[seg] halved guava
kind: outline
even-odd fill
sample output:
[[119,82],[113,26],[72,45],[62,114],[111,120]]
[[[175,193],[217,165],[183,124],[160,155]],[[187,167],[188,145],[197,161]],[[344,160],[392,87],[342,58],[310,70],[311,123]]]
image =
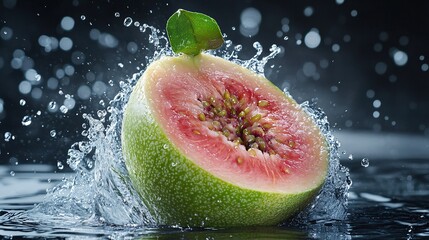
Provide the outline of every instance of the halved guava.
[[210,226],[214,227],[276,224],[298,213],[315,197],[323,184],[327,171],[329,152],[325,138],[311,117],[292,99],[262,76],[229,61],[206,54],[200,54],[194,57],[185,56],[164,57],[150,65],[135,86],[125,110],[122,129],[122,145],[125,162],[133,184],[151,214],[160,225],[196,226]]

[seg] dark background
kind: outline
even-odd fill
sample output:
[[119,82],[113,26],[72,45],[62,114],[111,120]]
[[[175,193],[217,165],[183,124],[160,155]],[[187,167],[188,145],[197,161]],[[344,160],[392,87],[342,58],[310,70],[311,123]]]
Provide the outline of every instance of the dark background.
[[[258,40],[264,48],[264,57],[273,43],[282,47],[282,53],[268,63],[265,73],[268,78],[281,88],[286,88],[298,102],[314,100],[326,113],[335,131],[410,134],[429,138],[429,46],[429,1],[373,1],[369,0],[289,1],[111,1],[40,1],[0,0],[0,163],[8,164],[25,163],[53,163],[67,159],[67,150],[72,143],[84,139],[81,135],[83,119],[82,113],[96,114],[97,110],[106,108],[99,101],[109,102],[118,90],[118,83],[135,73],[146,57],[141,49],[147,46],[147,39],[135,26],[125,27],[123,23],[127,16],[142,24],[146,23],[163,30],[168,17],[179,8],[205,13],[216,19],[228,39],[244,47],[239,56],[246,60],[255,54],[252,44]],[[257,9],[262,16],[258,31],[253,36],[243,35],[240,30],[241,14],[250,7]],[[66,36],[74,42],[71,50],[63,50],[59,46],[48,51],[39,42],[42,35],[60,40]],[[312,29],[317,29],[321,37],[321,43],[314,50],[299,42]],[[64,113],[57,109],[49,111],[49,103],[55,100],[58,109],[68,97],[75,99],[75,106]],[[399,50],[406,54],[407,60],[402,67],[394,62],[394,54]],[[74,26],[69,32],[60,26],[65,15],[74,19]],[[26,80],[25,72],[34,68],[41,77],[40,81]],[[24,81],[31,82],[32,93],[21,93],[18,86]],[[91,90],[89,97],[79,98],[78,90],[84,85]],[[108,43],[90,37],[91,30],[105,35]],[[31,116],[32,122],[28,127],[21,123],[24,116]],[[75,69],[70,74],[58,75],[58,70],[62,71],[71,66]],[[14,58],[20,58],[21,66],[14,68],[12,63]],[[49,87],[49,78],[55,78],[59,86]],[[2,138],[9,131],[13,136],[8,142]],[[105,90],[100,94],[100,83]],[[53,129],[56,133],[54,137],[50,136]]]

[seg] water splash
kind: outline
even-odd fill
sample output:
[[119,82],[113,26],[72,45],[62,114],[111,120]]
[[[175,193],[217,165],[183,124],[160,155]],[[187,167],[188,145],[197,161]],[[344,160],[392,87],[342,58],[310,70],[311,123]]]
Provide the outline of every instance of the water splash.
[[[149,213],[132,186],[122,157],[120,136],[123,111],[135,84],[144,71],[145,67],[139,72],[134,74],[129,78],[119,82],[120,90],[107,106],[104,101],[99,104],[105,108],[97,111],[95,116],[88,114],[81,115],[88,122],[83,125],[82,135],[87,139],[74,143],[68,151],[67,163],[76,174],[70,178],[64,178],[61,184],[48,191],[43,202],[19,216],[25,218],[27,222],[44,223],[53,223],[57,226],[80,226],[84,224],[95,226],[109,225],[151,227],[156,226],[155,221]],[[320,194],[310,208],[298,217],[303,221],[315,219],[344,219],[346,213],[347,193],[351,183],[347,170],[340,166],[338,149],[340,144],[332,135],[326,115],[314,105],[305,102],[301,105],[314,119],[328,139],[331,154],[328,179]],[[247,60],[240,60],[239,53],[242,49],[241,45],[235,45],[228,39],[223,48],[208,52],[241,65],[259,74],[264,74],[264,68],[268,61],[280,53],[281,49],[277,45],[272,45],[267,56],[262,56],[263,48],[259,41],[253,44],[257,54]],[[169,45],[165,33],[154,27],[146,24],[138,24],[138,29],[148,37],[148,42],[151,48],[146,46],[145,50],[149,52],[145,57],[145,63],[140,66],[146,66],[164,56],[174,55]],[[132,18],[126,17],[123,24],[128,28],[132,23]],[[62,105],[59,110],[65,114],[69,108]],[[58,105],[53,101],[49,103],[48,108],[54,108]],[[63,162],[58,161],[58,169],[64,168]],[[54,138],[56,133],[51,131]]]
[[298,218],[312,221],[327,220],[345,220],[347,215],[348,195],[352,182],[348,169],[340,164],[340,150],[341,144],[334,136],[329,123],[328,118],[324,112],[320,108],[316,106],[315,102],[310,102],[306,101],[300,105],[306,111],[307,111],[319,127],[323,135],[325,135],[330,151],[330,155],[328,173],[324,186],[315,200],[307,210],[302,212]]
[[[61,184],[49,190],[43,202],[21,216],[35,221],[54,222],[57,226],[63,224],[69,228],[71,224],[78,226],[83,223],[96,226],[105,224],[126,226],[155,226],[155,222],[147,212],[145,207],[131,185],[122,156],[120,136],[123,111],[133,88],[137,81],[144,71],[142,70],[126,80],[119,82],[120,90],[107,106],[103,100],[100,100],[100,105],[105,108],[97,111],[95,116],[85,113],[81,116],[88,122],[83,125],[82,134],[87,140],[74,143],[68,151],[67,165],[77,173],[71,178],[63,180]],[[140,32],[147,32],[148,42],[153,45],[152,56],[145,56],[146,65],[164,56],[173,54],[168,45],[168,41],[164,33],[149,25],[145,24],[139,27]],[[68,110],[63,104],[59,110],[65,114]],[[63,163],[58,161],[58,169],[64,169]],[[49,108],[55,107],[56,103],[51,101]],[[57,134],[51,131],[51,136]],[[56,216],[60,216],[57,220]]]
[[269,49],[270,53],[266,56],[261,58],[263,51],[263,46],[258,42],[253,42],[253,47],[256,51],[256,54],[251,58],[247,60],[243,60],[239,58],[239,53],[243,49],[242,45],[233,45],[232,41],[226,39],[224,46],[218,50],[212,51],[213,54],[220,56],[225,59],[231,61],[240,65],[258,74],[264,75],[266,65],[268,61],[274,58],[281,52],[281,48],[274,44]]

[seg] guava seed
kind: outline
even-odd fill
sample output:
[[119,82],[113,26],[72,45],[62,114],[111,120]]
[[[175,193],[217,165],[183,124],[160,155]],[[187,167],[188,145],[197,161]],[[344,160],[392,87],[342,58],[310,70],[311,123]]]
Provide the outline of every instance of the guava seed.
[[254,101],[244,94],[240,96],[226,89],[218,95],[214,95],[206,97],[199,97],[197,100],[201,102],[202,112],[197,114],[197,118],[203,122],[208,122],[204,124],[210,131],[214,131],[224,136],[236,146],[243,145],[250,155],[256,156],[258,151],[269,153],[271,155],[277,154],[270,142],[273,137],[267,137],[266,132],[272,127],[271,123],[264,121],[264,112],[263,108],[269,106],[269,101],[262,99]]
[[268,101],[266,100],[259,100],[258,103],[259,108],[260,107],[264,107],[268,106]]

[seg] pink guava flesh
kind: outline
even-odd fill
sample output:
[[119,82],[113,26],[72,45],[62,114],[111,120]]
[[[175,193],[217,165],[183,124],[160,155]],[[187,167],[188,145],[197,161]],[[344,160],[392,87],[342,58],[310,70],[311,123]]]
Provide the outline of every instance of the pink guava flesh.
[[149,79],[156,79],[146,83],[145,93],[148,97],[149,106],[153,111],[154,117],[172,143],[184,155],[201,168],[220,179],[242,188],[266,192],[289,193],[298,193],[313,189],[321,184],[326,176],[328,153],[325,139],[311,117],[292,99],[264,78],[225,60],[203,54],[196,61],[182,55],[183,61],[162,61],[146,73]]

